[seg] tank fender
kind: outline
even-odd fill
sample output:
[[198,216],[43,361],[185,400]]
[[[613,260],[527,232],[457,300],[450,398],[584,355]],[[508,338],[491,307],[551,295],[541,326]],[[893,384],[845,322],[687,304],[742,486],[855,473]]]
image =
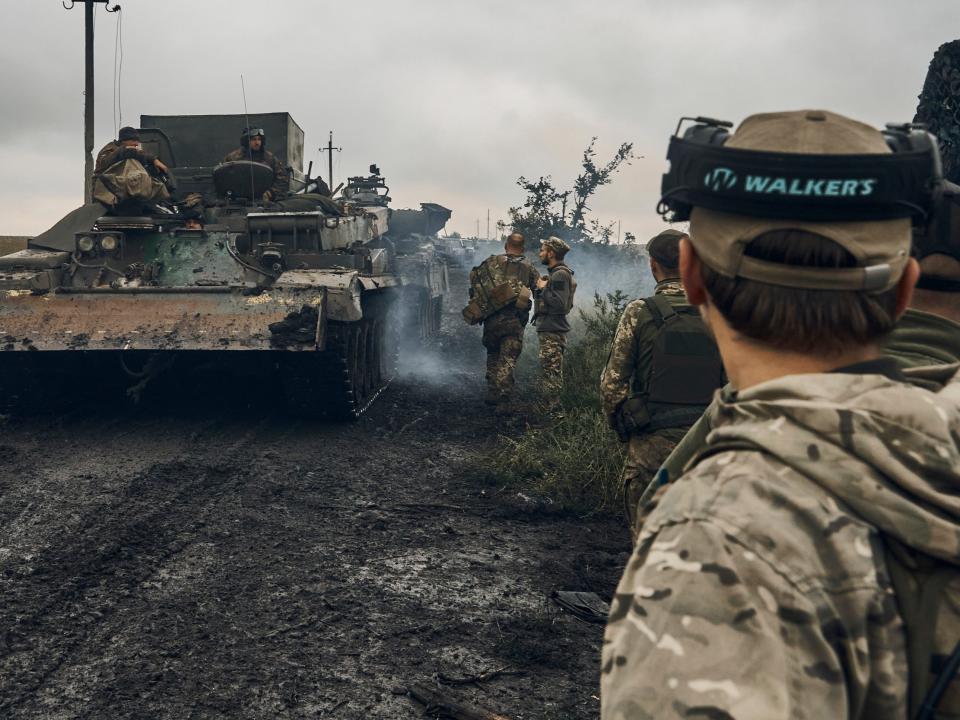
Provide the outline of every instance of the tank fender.
[[299,269],[285,272],[278,278],[274,286],[278,289],[326,289],[326,313],[329,320],[344,322],[352,322],[361,320],[363,316],[361,301],[363,287],[358,272],[354,270],[337,270],[325,269],[319,270]]

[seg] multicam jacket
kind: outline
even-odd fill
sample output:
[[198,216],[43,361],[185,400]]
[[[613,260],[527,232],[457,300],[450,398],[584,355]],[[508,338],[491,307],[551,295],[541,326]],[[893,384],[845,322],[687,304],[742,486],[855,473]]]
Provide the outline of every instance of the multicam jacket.
[[274,182],[270,190],[274,200],[286,195],[289,190],[289,179],[286,171],[282,164],[271,152],[265,149],[256,152],[243,148],[237,148],[226,155],[222,162],[251,161],[270,167],[274,174]]
[[[601,375],[600,387],[604,414],[609,416],[615,412],[622,402],[634,392],[643,392],[649,373],[653,342],[658,331],[644,300],[634,300],[625,307],[617,328],[607,363]],[[663,295],[672,306],[688,305],[681,281],[677,278],[668,278],[656,283],[655,295]]]
[[[644,525],[613,602],[605,637],[602,665],[602,719],[691,718],[734,720],[906,718],[907,663],[903,622],[891,586],[880,531],[914,550],[956,565],[960,555],[960,365],[905,371],[935,388],[930,390],[897,381],[892,362],[884,375],[872,367],[869,374],[830,373],[787,376],[718,398],[717,422],[708,442],[760,448],[722,451],[701,460],[668,489]],[[960,635],[960,571],[944,593],[934,652],[947,655]],[[942,706],[960,713],[960,684],[954,682]]]

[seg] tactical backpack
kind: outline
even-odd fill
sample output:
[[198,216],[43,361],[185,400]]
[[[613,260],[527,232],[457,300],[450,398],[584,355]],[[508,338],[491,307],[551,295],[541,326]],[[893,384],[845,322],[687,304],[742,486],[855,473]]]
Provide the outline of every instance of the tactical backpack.
[[650,370],[645,393],[634,395],[621,404],[618,433],[625,437],[638,432],[692,425],[703,414],[713,397],[714,392],[727,382],[717,346],[707,330],[696,308],[688,305],[672,306],[661,294],[643,299],[658,331],[652,350]]
[[495,313],[511,305],[519,312],[523,313],[529,311],[531,304],[531,290],[527,284],[532,268],[523,256],[512,256],[503,254],[492,256],[470,271],[470,300],[462,312],[464,318],[467,323],[473,325],[481,322]]
[[138,160],[128,158],[115,163],[107,168],[96,177],[93,190],[93,198],[110,207],[114,207],[123,202],[130,200],[138,200],[146,202],[162,202],[170,200],[170,195],[163,183],[159,179],[153,178]]

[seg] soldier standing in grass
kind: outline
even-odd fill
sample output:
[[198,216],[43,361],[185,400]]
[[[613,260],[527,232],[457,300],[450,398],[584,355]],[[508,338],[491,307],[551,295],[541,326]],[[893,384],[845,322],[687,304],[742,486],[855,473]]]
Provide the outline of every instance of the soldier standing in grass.
[[716,389],[723,385],[724,375],[719,353],[697,310],[688,303],[679,275],[679,242],[686,234],[669,228],[651,239],[647,246],[651,271],[657,283],[653,296],[629,302],[621,316],[607,362],[601,376],[601,394],[604,414],[621,441],[628,444],[621,480],[625,513],[631,534],[635,539],[638,502],[663,461],[709,404]]
[[567,317],[573,307],[576,284],[573,271],[563,262],[571,247],[562,239],[552,236],[542,241],[539,256],[542,263],[548,267],[548,276],[539,278],[536,284],[534,322],[536,326],[540,345],[539,358],[541,366],[543,403],[548,410],[559,408],[559,394],[563,384],[563,358],[566,342],[566,336],[570,329]]

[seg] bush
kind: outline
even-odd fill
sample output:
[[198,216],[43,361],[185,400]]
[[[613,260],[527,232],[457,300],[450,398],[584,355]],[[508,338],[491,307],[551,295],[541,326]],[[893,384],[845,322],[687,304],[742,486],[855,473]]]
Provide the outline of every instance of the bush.
[[619,319],[628,300],[624,293],[617,291],[605,295],[595,294],[592,308],[588,311],[580,310],[574,320],[564,362],[565,382],[560,398],[564,416],[541,427],[533,427],[519,438],[501,437],[497,447],[486,461],[486,473],[508,488],[530,492],[547,497],[562,508],[586,511],[620,507],[620,476],[623,460],[623,449],[602,413],[599,386],[600,374],[606,362]]

